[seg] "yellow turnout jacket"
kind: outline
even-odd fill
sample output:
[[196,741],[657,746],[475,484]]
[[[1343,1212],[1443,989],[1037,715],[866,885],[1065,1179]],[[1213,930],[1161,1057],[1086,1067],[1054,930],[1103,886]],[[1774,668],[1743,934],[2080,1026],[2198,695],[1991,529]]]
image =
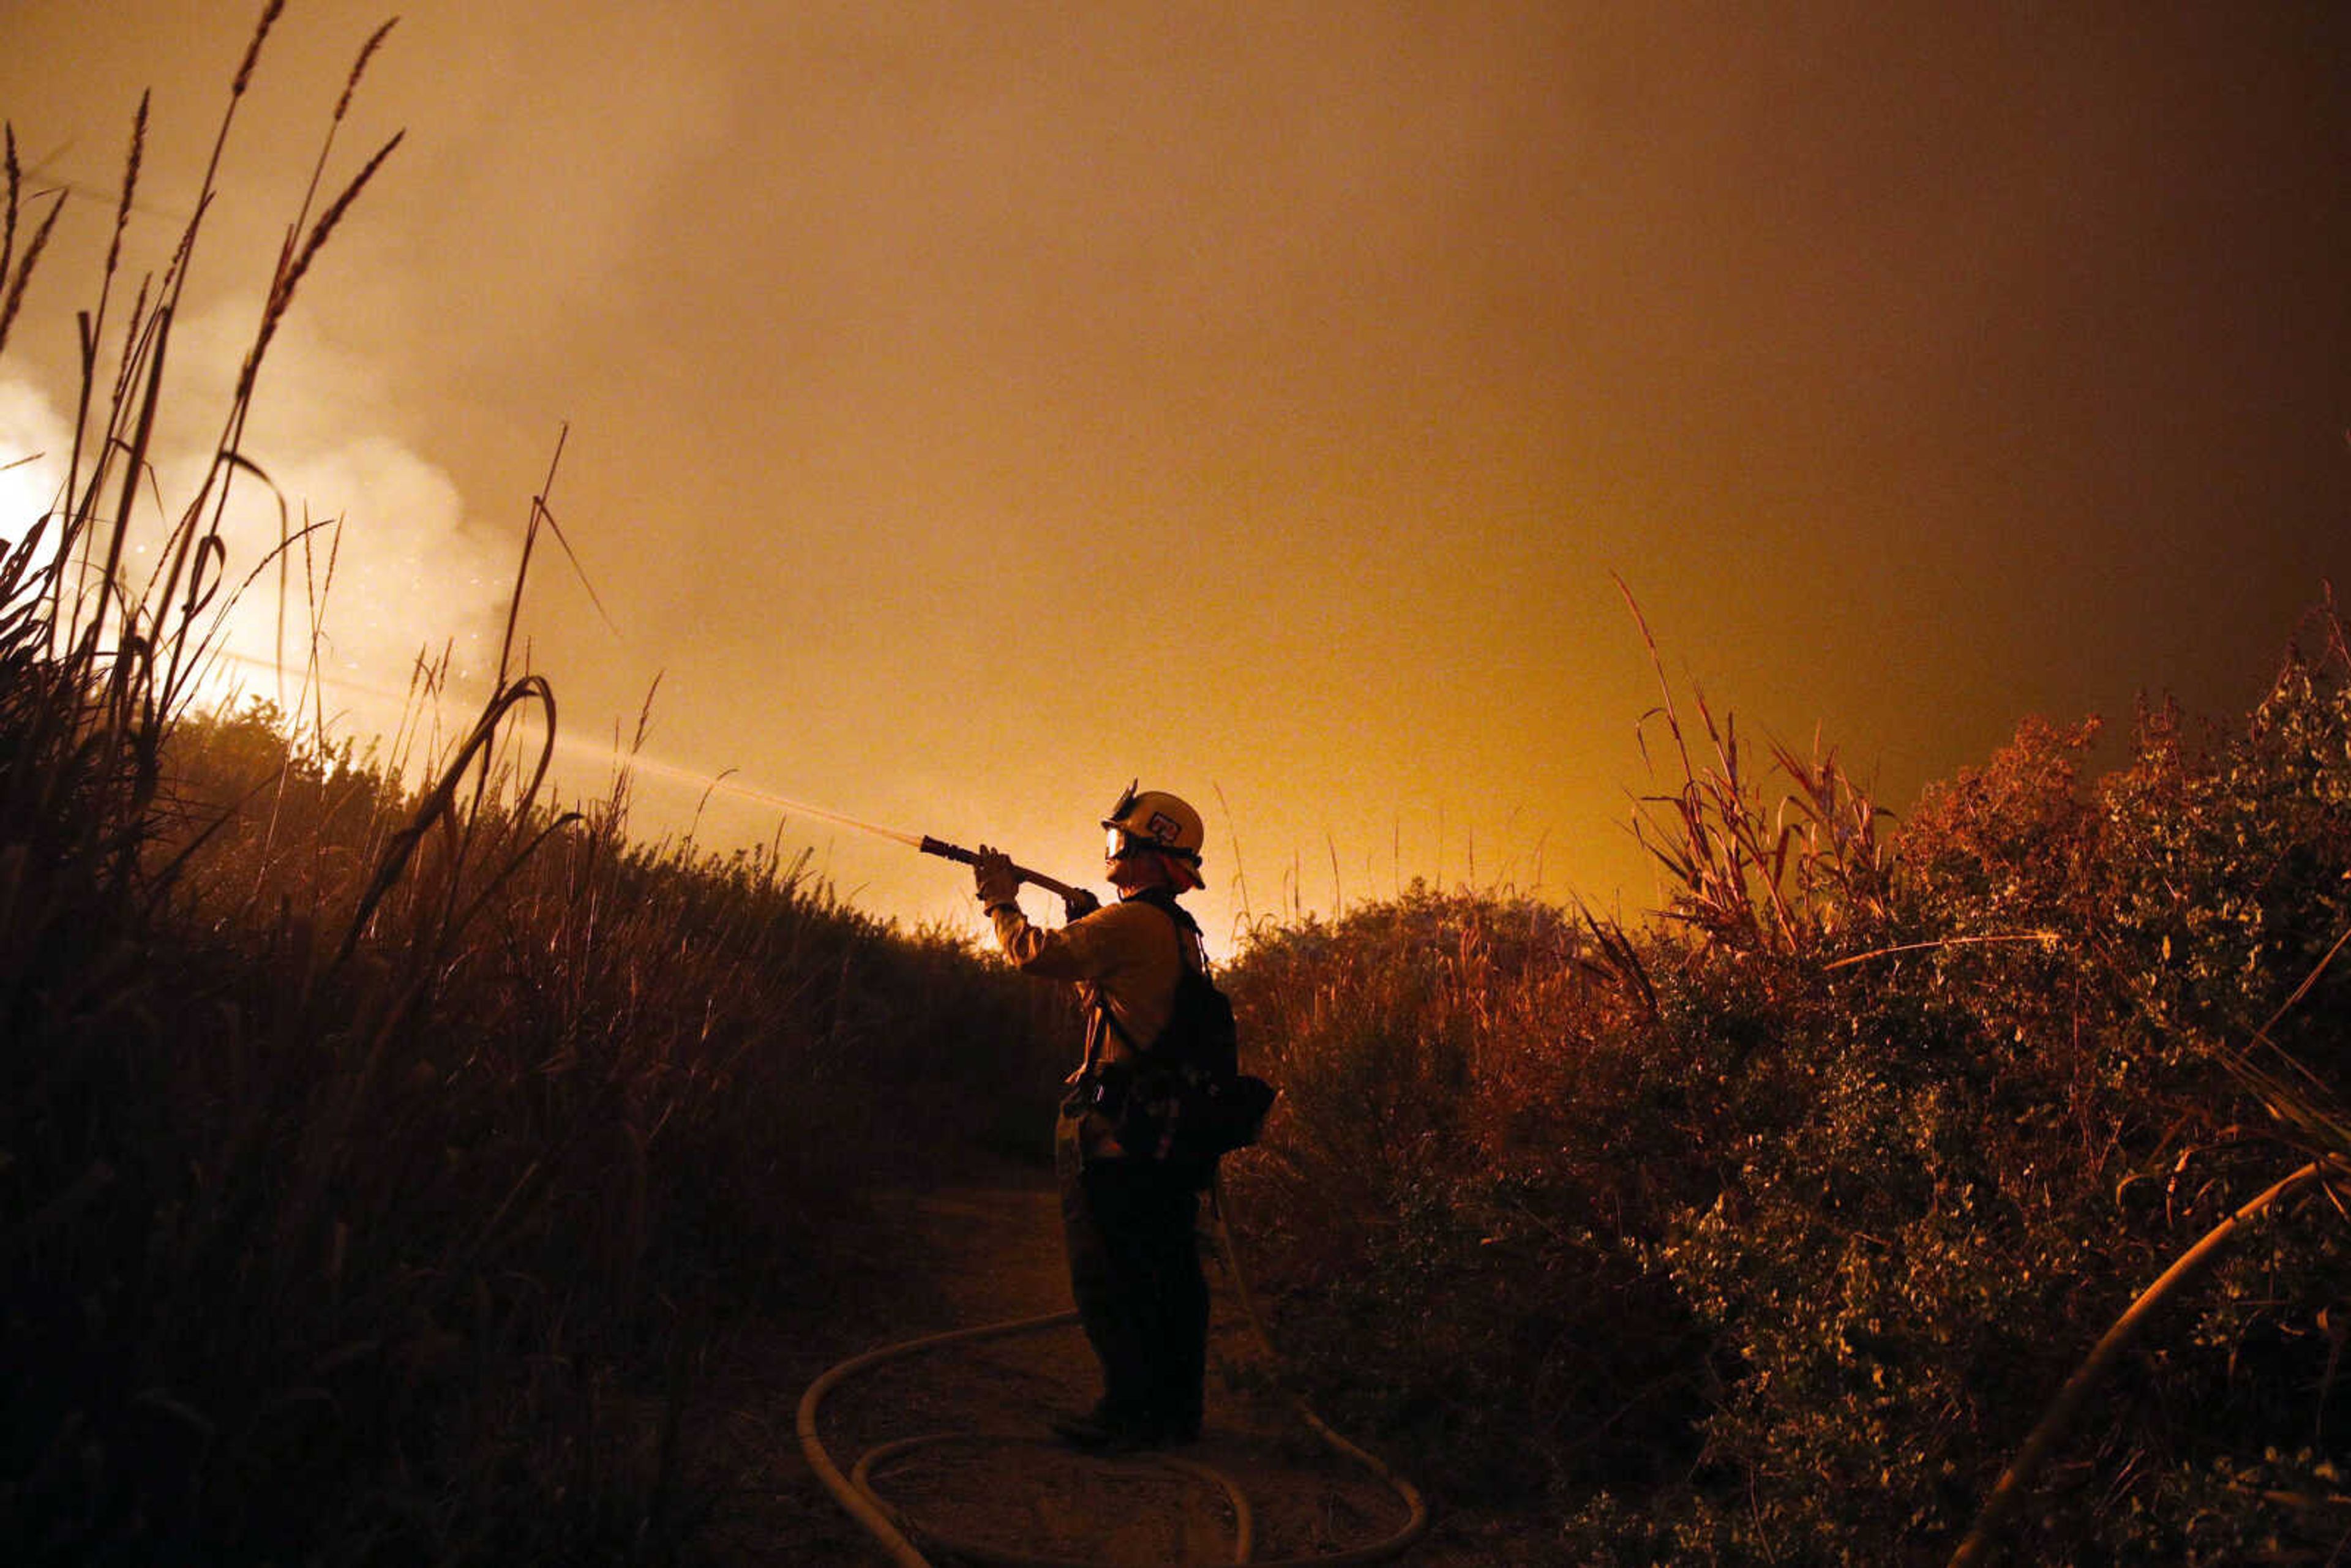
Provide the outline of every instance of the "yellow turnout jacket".
[[[1087,989],[1089,1001],[1100,998],[1130,1038],[1146,1049],[1165,1027],[1185,960],[1181,944],[1189,939],[1165,912],[1137,898],[1108,904],[1055,931],[1032,926],[1016,905],[999,905],[992,917],[998,946],[1019,969],[1037,977],[1073,981]],[[1090,1022],[1088,1060],[1116,1061],[1133,1054],[1116,1030],[1102,1030],[1099,1041]]]

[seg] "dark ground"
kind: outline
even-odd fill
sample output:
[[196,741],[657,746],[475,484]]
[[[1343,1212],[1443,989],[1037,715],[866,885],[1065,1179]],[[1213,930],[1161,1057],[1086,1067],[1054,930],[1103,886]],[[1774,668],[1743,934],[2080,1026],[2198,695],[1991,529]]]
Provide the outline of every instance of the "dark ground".
[[[866,1568],[890,1561],[874,1539],[826,1491],[802,1456],[795,1433],[796,1408],[806,1387],[834,1363],[878,1347],[942,1332],[1066,1311],[1070,1303],[1050,1176],[1008,1166],[948,1187],[882,1195],[863,1259],[831,1311],[802,1325],[764,1323],[738,1334],[705,1375],[685,1437],[695,1492],[714,1500],[705,1540],[721,1562],[748,1568]],[[1143,1457],[1109,1460],[1072,1454],[1051,1444],[1044,1418],[1089,1406],[1096,1390],[1092,1355],[1076,1326],[931,1348],[866,1369],[835,1385],[820,1411],[820,1439],[842,1472],[882,1443],[942,1432],[960,1436],[878,1469],[874,1488],[904,1511],[919,1543],[925,1528],[1000,1549],[1121,1568],[1232,1562],[1234,1511],[1210,1480]],[[1267,1366],[1212,1246],[1207,1265],[1216,1301],[1204,1437],[1178,1457],[1220,1472],[1243,1489],[1255,1521],[1254,1561],[1269,1562],[1358,1548],[1389,1537],[1405,1521],[1405,1508],[1383,1481],[1329,1449],[1268,1385]],[[1446,1515],[1440,1506],[1436,1528],[1397,1561],[1425,1568],[1497,1568],[1531,1563],[1538,1522]]]

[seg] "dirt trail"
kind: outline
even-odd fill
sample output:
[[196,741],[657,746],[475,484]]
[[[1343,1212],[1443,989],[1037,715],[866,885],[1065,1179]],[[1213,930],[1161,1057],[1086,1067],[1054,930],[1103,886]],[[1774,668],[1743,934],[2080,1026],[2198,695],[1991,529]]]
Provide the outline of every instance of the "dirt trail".
[[[708,1532],[725,1562],[747,1567],[869,1568],[888,1559],[823,1489],[800,1456],[793,1425],[804,1388],[833,1363],[876,1347],[954,1329],[1066,1311],[1070,1301],[1050,1176],[1010,1168],[952,1188],[880,1197],[872,1254],[895,1265],[856,1282],[821,1322],[794,1332],[774,1327],[744,1335],[705,1376],[724,1396],[703,1400],[687,1443],[694,1473],[722,1490]],[[882,1443],[947,1431],[983,1437],[922,1449],[885,1468],[874,1486],[915,1521],[966,1540],[1113,1568],[1157,1568],[1231,1561],[1233,1513],[1212,1485],[1143,1458],[1102,1461],[1051,1445],[1044,1418],[1087,1406],[1096,1392],[1094,1362],[1075,1326],[922,1351],[855,1375],[832,1391],[820,1411],[820,1438],[841,1469]],[[1355,1464],[1332,1454],[1265,1385],[1267,1371],[1238,1309],[1228,1276],[1210,1249],[1207,1268],[1216,1301],[1205,1435],[1179,1456],[1230,1476],[1244,1488],[1254,1515],[1259,1562],[1364,1545],[1390,1535],[1405,1519],[1395,1495]],[[1401,1559],[1420,1568],[1474,1568],[1497,1560],[1458,1539],[1426,1541]]]

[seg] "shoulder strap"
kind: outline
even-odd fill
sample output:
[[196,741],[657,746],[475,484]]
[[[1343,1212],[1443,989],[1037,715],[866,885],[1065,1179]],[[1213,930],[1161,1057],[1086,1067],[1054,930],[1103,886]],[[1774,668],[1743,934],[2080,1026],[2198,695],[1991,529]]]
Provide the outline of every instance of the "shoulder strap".
[[1104,992],[1098,986],[1094,992],[1092,1005],[1102,1024],[1117,1036],[1130,1051],[1139,1057],[1149,1054],[1147,1050],[1137,1043],[1132,1034],[1111,1009]]
[[1172,891],[1163,887],[1155,887],[1136,893],[1134,902],[1146,903],[1166,914],[1177,928],[1179,938],[1179,964],[1185,968],[1205,976],[1207,972],[1203,934],[1196,919],[1177,903]]

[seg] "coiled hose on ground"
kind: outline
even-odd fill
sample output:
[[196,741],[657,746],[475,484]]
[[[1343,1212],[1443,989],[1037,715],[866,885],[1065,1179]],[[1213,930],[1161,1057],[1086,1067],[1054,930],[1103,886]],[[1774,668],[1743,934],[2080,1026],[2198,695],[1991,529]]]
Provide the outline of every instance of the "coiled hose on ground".
[[[1066,1311],[942,1333],[878,1348],[834,1364],[808,1386],[797,1409],[797,1434],[804,1457],[829,1491],[873,1537],[899,1568],[931,1568],[931,1562],[909,1537],[914,1527],[935,1551],[1008,1568],[1097,1568],[1094,1564],[1014,1552],[998,1546],[957,1540],[929,1524],[914,1527],[873,1490],[871,1478],[879,1467],[918,1448],[954,1443],[1008,1441],[949,1432],[883,1444],[862,1456],[845,1475],[834,1462],[818,1436],[817,1418],[821,1401],[841,1383],[883,1362],[959,1343],[1040,1333],[1076,1323],[1078,1313]],[[1407,1521],[1397,1531],[1367,1546],[1255,1563],[1253,1517],[1244,1491],[1228,1475],[1202,1464],[1158,1453],[1136,1457],[1222,1490],[1233,1511],[1235,1542],[1230,1563],[1262,1568],[1345,1568],[1393,1559],[1420,1539],[1429,1520],[1418,1490],[1381,1460],[1338,1435],[1294,1392],[1290,1402],[1301,1420],[1333,1451],[1367,1469],[1395,1493],[1407,1511]],[[1246,1320],[1262,1352],[1278,1364],[1280,1360],[1235,1252],[1220,1190],[1210,1206],[1219,1252]]]

